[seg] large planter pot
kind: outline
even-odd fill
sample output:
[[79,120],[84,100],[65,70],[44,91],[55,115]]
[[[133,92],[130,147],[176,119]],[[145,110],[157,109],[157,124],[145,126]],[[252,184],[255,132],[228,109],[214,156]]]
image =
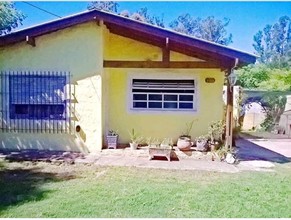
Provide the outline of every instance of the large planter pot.
[[107,143],[108,149],[116,149],[117,147],[118,139],[118,135],[114,135],[116,136],[107,136]]
[[131,150],[136,150],[138,146],[138,144],[136,143],[130,143],[130,146]]
[[177,142],[177,145],[178,149],[186,151],[184,150],[190,150],[192,145],[193,145],[193,142],[191,142],[191,137],[189,136],[183,136],[179,137],[179,138]]

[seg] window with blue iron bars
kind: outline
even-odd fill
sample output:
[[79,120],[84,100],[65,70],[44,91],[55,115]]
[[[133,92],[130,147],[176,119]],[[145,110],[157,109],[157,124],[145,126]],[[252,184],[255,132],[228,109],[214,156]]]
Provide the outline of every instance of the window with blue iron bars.
[[9,82],[10,98],[9,102],[10,106],[10,119],[52,119],[65,120],[65,110],[66,100],[64,100],[64,88],[66,84],[66,76],[51,76],[17,75],[13,75],[9,77]]
[[0,75],[1,79],[0,84],[1,91],[0,96],[1,100],[0,105],[0,130],[3,131],[32,132],[67,133],[71,133],[71,123],[70,119],[71,111],[71,106],[70,73],[62,71],[2,71]]

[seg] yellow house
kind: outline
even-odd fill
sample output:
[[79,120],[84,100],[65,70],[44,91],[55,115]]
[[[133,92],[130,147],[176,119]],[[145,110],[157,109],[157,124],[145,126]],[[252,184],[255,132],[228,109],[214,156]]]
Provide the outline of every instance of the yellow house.
[[0,149],[28,149],[65,150],[87,152],[97,152],[106,146],[105,137],[109,130],[118,130],[120,144],[127,144],[130,138],[128,132],[133,128],[144,137],[177,139],[189,121],[196,120],[190,135],[195,137],[206,133],[210,122],[223,119],[223,105],[222,94],[225,77],[231,72],[232,68],[255,62],[255,56],[244,52],[131,19],[97,10],[91,10],[14,32],[0,37],[0,141]]

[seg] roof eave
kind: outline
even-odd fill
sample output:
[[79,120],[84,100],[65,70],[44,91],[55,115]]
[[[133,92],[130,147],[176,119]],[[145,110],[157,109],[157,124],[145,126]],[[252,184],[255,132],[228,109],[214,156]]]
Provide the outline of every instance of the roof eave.
[[228,47],[204,40],[155,26],[142,22],[136,21],[132,19],[110,13],[102,11],[96,10],[90,10],[92,11],[87,11],[56,20],[32,27],[11,33],[0,37],[0,46],[11,44],[26,40],[26,36],[33,37],[37,37],[41,35],[46,34],[53,32],[72,26],[93,20],[102,20],[106,23],[116,24],[117,25],[129,27],[134,30],[146,33],[146,34],[170,39],[179,42],[185,46],[194,47],[200,48],[210,52],[215,53],[234,59],[236,58],[240,60],[238,65],[246,65],[251,63],[255,63],[257,57],[248,53],[233,49]]

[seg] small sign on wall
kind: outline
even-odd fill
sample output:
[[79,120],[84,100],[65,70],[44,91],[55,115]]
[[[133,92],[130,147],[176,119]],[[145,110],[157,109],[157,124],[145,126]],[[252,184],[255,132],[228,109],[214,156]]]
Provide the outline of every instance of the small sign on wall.
[[208,78],[205,78],[205,82],[208,83],[214,83],[215,82],[215,78],[210,77],[206,77]]

